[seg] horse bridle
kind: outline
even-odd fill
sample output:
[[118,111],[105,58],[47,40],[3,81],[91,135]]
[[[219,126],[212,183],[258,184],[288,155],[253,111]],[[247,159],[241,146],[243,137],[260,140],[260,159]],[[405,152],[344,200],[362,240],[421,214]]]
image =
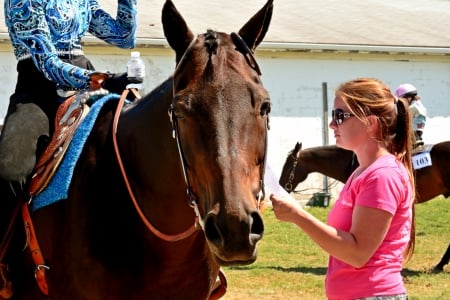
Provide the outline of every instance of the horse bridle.
[[292,183],[295,175],[295,171],[298,163],[298,157],[294,156],[294,154],[291,154],[292,158],[293,158],[293,162],[289,175],[288,181],[285,185],[284,188],[285,186],[286,191],[291,192],[293,191],[293,188]]
[[[299,157],[294,155],[294,153],[293,152],[290,156],[292,157],[293,161],[293,162],[289,175],[287,183],[284,186],[284,187],[288,193],[293,192],[294,188],[293,186],[293,182],[297,165],[298,163]],[[354,152],[352,155],[351,168],[352,171],[354,169],[356,156]],[[300,152],[299,150],[298,155]]]
[[187,197],[189,206],[193,208],[196,215],[196,223],[198,223],[203,230],[204,228],[204,224],[200,212],[198,205],[198,200],[193,191],[190,182],[188,172],[187,173],[186,161],[179,134],[178,125],[178,121],[174,111],[172,103],[169,108],[169,115],[170,121],[172,125],[172,137],[176,140],[177,146],[178,151],[184,177],[187,188]]
[[[172,103],[169,108],[169,115],[170,121],[172,125],[172,136],[176,141],[180,160],[185,181],[187,188],[187,195],[188,203],[194,210],[196,215],[196,219],[201,228],[204,229],[204,223],[202,219],[198,204],[198,199],[193,192],[193,190],[190,183],[188,171],[186,165],[186,161],[179,133],[178,125],[178,121],[174,111]],[[265,199],[265,195],[264,174],[267,157],[268,136],[269,124],[269,119],[267,118],[265,134],[264,156],[264,160],[262,166],[261,176],[260,183],[261,189],[257,196],[257,207],[259,211],[261,205],[261,201]]]
[[[172,136],[176,141],[180,160],[185,181],[187,188],[187,195],[188,203],[194,210],[196,215],[196,219],[201,228],[204,229],[204,224],[198,204],[198,200],[194,193],[190,183],[188,171],[186,165],[186,161],[179,133],[177,117],[174,112],[173,104],[170,104],[168,113],[170,121],[172,125]],[[233,41],[237,48],[235,49],[243,54],[249,66],[258,73],[258,76],[262,74],[252,52],[243,40],[238,34],[233,32],[231,35]],[[270,129],[268,116],[267,116],[264,152],[264,159],[262,167],[260,183],[261,189],[257,196],[257,208],[260,209],[262,200],[264,200],[265,196],[264,174],[267,157],[268,135],[268,130]],[[175,98],[175,88],[173,84],[173,95]],[[184,59],[184,55],[180,60],[180,62]],[[178,68],[177,67],[174,73],[175,74]],[[194,39],[191,44],[196,40]],[[177,64],[181,66],[181,63]]]
[[[130,184],[121,158],[117,140],[117,131],[119,116],[126,99],[129,89],[126,89],[122,94],[117,107],[113,122],[113,140],[114,148],[120,169],[126,186],[131,199],[141,219],[149,230],[156,236],[166,241],[175,242],[186,238],[193,234],[198,229],[197,224],[204,230],[204,223],[198,205],[198,200],[192,190],[187,170],[185,157],[181,143],[180,137],[178,131],[178,123],[172,103],[169,108],[169,116],[172,127],[172,134],[176,141],[184,177],[187,187],[188,204],[193,208],[196,216],[196,220],[192,226],[185,231],[181,233],[173,235],[168,235],[161,232],[153,226],[143,212],[133,192]],[[237,50],[243,53],[248,64],[253,69],[261,76],[261,73],[252,52],[238,34],[232,32],[232,37],[235,44],[239,43]],[[268,137],[269,123],[269,119],[267,115],[264,154],[264,160],[262,166],[261,177],[260,181],[261,189],[257,197],[257,206],[260,210],[261,202],[265,197],[264,173],[267,156]],[[132,88],[131,90],[137,98],[141,98],[136,89]],[[175,95],[174,89],[172,94]],[[195,41],[193,40],[191,44]]]

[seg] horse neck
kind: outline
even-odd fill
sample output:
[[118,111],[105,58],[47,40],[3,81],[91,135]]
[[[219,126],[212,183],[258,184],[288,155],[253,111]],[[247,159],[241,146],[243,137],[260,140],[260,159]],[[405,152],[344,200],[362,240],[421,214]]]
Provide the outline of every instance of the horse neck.
[[320,147],[303,150],[300,155],[299,162],[305,166],[309,173],[317,172],[337,180],[344,182],[348,179],[348,171],[352,164],[352,152],[333,146],[326,146],[324,147]]
[[155,178],[148,174],[163,174],[172,180],[174,184],[184,184],[180,167],[176,142],[172,135],[172,129],[168,112],[169,107],[172,101],[172,79],[170,78],[123,113],[119,121],[118,128],[118,141],[121,151],[122,156],[127,158],[133,170],[133,174],[150,187],[156,183]]
[[[186,185],[182,171],[176,141],[172,136],[172,128],[168,112],[168,108],[172,101],[172,80],[171,78],[122,113],[118,126],[118,142],[127,176],[137,201],[142,204],[144,213],[155,227],[164,228],[168,226],[174,230],[168,234],[180,233],[192,226],[195,215],[193,209],[187,204]],[[169,226],[167,223],[167,215],[171,215]]]

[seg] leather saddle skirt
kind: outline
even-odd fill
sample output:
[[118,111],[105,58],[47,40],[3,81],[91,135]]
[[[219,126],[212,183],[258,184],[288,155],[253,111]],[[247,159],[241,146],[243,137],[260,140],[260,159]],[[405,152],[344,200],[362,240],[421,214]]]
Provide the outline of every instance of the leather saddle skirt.
[[89,110],[89,106],[82,101],[80,94],[76,94],[66,99],[59,107],[55,119],[55,129],[50,142],[39,158],[34,168],[29,186],[29,192],[30,196],[34,196],[41,192],[47,185],[62,159],[72,139],[76,129],[87,114]]
[[28,189],[30,196],[34,196],[40,193],[47,185],[61,162],[68,147],[73,137],[76,130],[89,111],[89,107],[87,103],[90,97],[107,94],[109,92],[102,88],[102,84],[110,75],[106,73],[97,72],[90,75],[90,90],[81,91],[66,99],[58,108],[55,120],[55,128],[50,142],[39,158],[34,168]]

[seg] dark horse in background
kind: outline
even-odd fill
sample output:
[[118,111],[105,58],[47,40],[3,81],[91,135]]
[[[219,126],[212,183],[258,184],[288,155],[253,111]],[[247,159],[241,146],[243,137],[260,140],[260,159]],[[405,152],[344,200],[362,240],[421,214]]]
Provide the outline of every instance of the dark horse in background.
[[[210,30],[195,37],[171,1],[167,0],[162,9],[162,21],[165,35],[176,56],[176,69],[173,75],[143,98],[125,106],[119,115],[116,136],[113,132],[116,103],[106,103],[99,116],[78,160],[70,186],[68,198],[32,212],[32,219],[45,261],[48,266],[49,300],[212,299],[222,295],[213,293],[218,283],[221,266],[252,264],[257,259],[257,242],[263,237],[264,227],[257,200],[264,198],[264,173],[266,156],[268,121],[271,104],[269,96],[260,79],[260,70],[254,58],[254,51],[267,33],[273,10],[273,1],[269,0],[238,32],[229,34]],[[15,299],[48,299],[39,290],[33,276],[29,253],[12,258],[11,270],[15,285]],[[127,179],[123,177],[114,149],[114,134]],[[125,181],[129,182],[131,193],[127,188]],[[137,208],[133,203],[133,196],[137,202]]]
[[[336,146],[322,146],[303,149],[301,143],[296,143],[294,149],[290,151],[284,164],[279,181],[279,184],[289,192],[293,192],[296,186],[305,180],[310,173],[317,172],[345,183],[353,171],[357,168],[359,164],[356,157],[352,151],[340,148]],[[432,166],[422,168],[415,170],[416,190],[416,196],[415,203],[422,203],[430,200],[440,195],[446,197],[450,197],[450,140],[433,145],[431,149],[430,154],[432,162]],[[441,272],[450,259],[450,244],[440,262],[432,269],[436,272]]]

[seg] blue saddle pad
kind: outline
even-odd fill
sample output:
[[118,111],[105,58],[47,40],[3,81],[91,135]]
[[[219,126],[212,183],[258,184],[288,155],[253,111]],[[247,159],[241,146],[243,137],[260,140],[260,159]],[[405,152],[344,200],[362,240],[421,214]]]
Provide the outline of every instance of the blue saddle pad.
[[119,99],[121,95],[115,94],[107,94],[93,103],[87,115],[78,128],[77,128],[72,140],[65,154],[65,155],[46,188],[33,198],[30,206],[32,211],[35,211],[41,208],[61,200],[68,198],[68,192],[74,169],[86,141],[94,125],[101,108],[109,101]]

